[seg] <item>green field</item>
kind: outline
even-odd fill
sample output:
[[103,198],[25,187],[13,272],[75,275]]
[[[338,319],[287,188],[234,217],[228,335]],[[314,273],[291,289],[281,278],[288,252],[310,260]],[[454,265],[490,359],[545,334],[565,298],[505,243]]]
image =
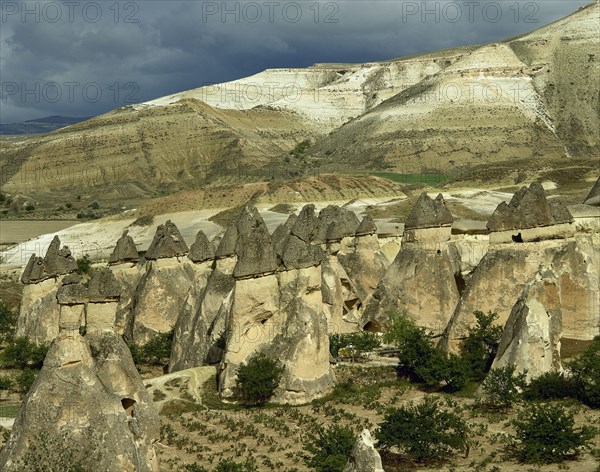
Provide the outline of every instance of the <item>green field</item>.
[[2,405],[0,402],[0,418],[16,418],[20,410],[20,405]]
[[372,175],[399,183],[406,183],[411,184],[422,183],[430,185],[436,185],[448,179],[450,177],[445,175],[436,173],[408,174],[385,172],[379,172],[371,174]]

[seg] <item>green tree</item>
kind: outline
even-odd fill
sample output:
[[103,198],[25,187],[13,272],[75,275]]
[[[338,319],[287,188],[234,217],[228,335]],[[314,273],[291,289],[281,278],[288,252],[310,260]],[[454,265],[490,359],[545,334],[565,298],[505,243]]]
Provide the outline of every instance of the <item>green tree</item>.
[[317,427],[315,433],[308,434],[308,441],[304,447],[306,452],[305,459],[307,466],[318,472],[342,472],[352,451],[355,441],[355,435],[351,427],[334,424],[327,428],[321,426]]
[[506,411],[518,400],[520,392],[526,387],[526,373],[516,373],[515,365],[506,365],[508,366],[490,370],[482,385],[482,389],[485,395],[484,404],[487,408]]
[[221,459],[215,468],[215,472],[257,472],[258,470],[255,463],[253,459],[248,459],[243,462],[237,462],[231,459]]
[[348,333],[344,334],[336,333],[329,336],[330,342],[330,353],[336,358],[339,354],[339,350],[345,348],[351,348],[356,357],[361,357],[366,353],[372,351],[382,345],[379,336],[375,333],[373,333],[366,331],[355,333]]
[[37,368],[41,368],[44,359],[48,351],[48,347],[43,345],[39,346],[29,341],[27,337],[18,337],[9,341],[9,342],[0,353],[0,361],[5,367],[12,368],[17,368],[24,369],[30,367]]
[[19,373],[16,378],[16,383],[18,387],[20,392],[24,394],[28,392],[33,384],[37,376],[38,371],[32,369],[26,368]]
[[8,306],[4,301],[0,299],[0,343],[4,342],[8,342],[13,336],[16,326],[17,318],[15,314]]
[[577,398],[577,386],[574,380],[565,376],[558,372],[545,372],[536,378],[531,380],[525,388],[523,392],[523,397],[527,400],[545,400],[560,399],[572,397]]
[[405,455],[418,462],[442,461],[454,452],[460,451],[468,454],[469,446],[469,428],[466,422],[454,412],[445,409],[438,400],[428,396],[424,402],[417,404],[411,403],[407,406],[389,409],[376,434],[378,445],[383,451],[388,451],[395,446]]
[[248,403],[260,405],[266,403],[273,395],[281,380],[285,368],[278,361],[270,358],[265,354],[259,352],[251,355],[247,362],[242,364],[239,368],[237,373],[236,386],[242,400]]
[[414,321],[405,314],[390,314],[390,322],[389,327],[383,338],[385,342],[394,345],[398,350],[398,374],[409,379],[432,387],[438,385],[448,375],[446,354],[432,345],[433,333],[427,333],[425,329],[416,325]]
[[502,326],[494,326],[494,323],[498,317],[497,313],[490,312],[486,314],[480,311],[473,312],[478,323],[473,327],[469,328],[467,337],[463,341],[461,345],[461,354],[470,367],[472,379],[480,381],[484,379],[486,374],[489,370],[496,355],[502,332]]
[[172,329],[168,332],[164,333],[159,333],[142,346],[141,350],[143,359],[149,363],[156,364],[160,364],[169,359],[171,352],[174,334],[174,329]]
[[573,411],[566,410],[562,407],[549,404],[532,404],[529,408],[519,413],[518,418],[511,421],[515,428],[515,432],[513,438],[512,451],[520,461],[528,463],[549,463],[560,462],[577,457],[583,449],[590,447],[591,441],[595,434],[595,428],[588,426],[583,426],[579,428],[574,428],[575,422]]
[[87,274],[91,271],[92,267],[92,262],[88,254],[86,254],[82,256],[84,257],[79,258],[76,260],[77,266],[77,272],[81,275]]
[[572,374],[578,398],[584,403],[593,408],[600,408],[600,336],[596,336],[593,340],[591,345],[576,359],[567,366]]

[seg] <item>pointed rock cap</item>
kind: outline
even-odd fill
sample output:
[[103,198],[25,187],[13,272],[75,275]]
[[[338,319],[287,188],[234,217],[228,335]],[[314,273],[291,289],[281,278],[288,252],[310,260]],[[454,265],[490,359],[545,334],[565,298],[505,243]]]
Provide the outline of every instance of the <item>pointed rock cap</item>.
[[192,261],[198,263],[214,259],[215,257],[215,251],[213,246],[203,231],[199,230],[196,236],[195,242],[192,245],[188,254],[188,258]]
[[259,275],[274,272],[278,266],[275,252],[273,248],[271,237],[267,227],[262,217],[254,206],[249,205],[244,207],[236,222],[237,231],[238,237],[236,243],[236,253],[238,257],[236,265],[233,272],[234,277],[240,278]]
[[377,233],[377,228],[374,221],[370,215],[366,215],[362,220],[356,232],[356,236],[361,236],[373,234]]
[[317,216],[315,214],[315,204],[310,204],[303,207],[294,224],[290,233],[306,243],[311,243],[316,236],[319,224]]
[[335,205],[329,205],[321,210],[318,217],[318,224],[317,233],[313,240],[313,243],[318,244],[324,243],[327,239],[327,233],[332,222],[335,223],[341,236],[338,239],[349,236],[354,236],[357,229],[360,223],[354,212],[348,210]]
[[453,221],[453,217],[447,208],[443,197],[440,193],[435,200],[430,198],[424,191],[418,199],[407,218],[405,225],[405,229],[411,229],[432,228],[446,226],[450,226]]
[[236,244],[238,237],[237,226],[235,221],[229,225],[218,246],[215,254],[217,258],[221,258],[228,257],[235,255]]
[[128,230],[125,230],[118,240],[114,249],[109,258],[109,264],[117,264],[123,262],[134,262],[139,260],[139,255],[132,237],[128,235]]
[[121,288],[119,283],[110,269],[106,268],[99,271],[95,272],[90,281],[88,291],[89,302],[106,302],[118,300],[121,294]]
[[341,226],[337,222],[333,221],[328,226],[325,239],[329,242],[341,241],[344,237],[344,233],[342,231]]
[[297,216],[295,214],[291,214],[286,221],[278,226],[274,231],[271,237],[274,249],[278,257],[282,256],[286,240],[291,233],[291,230],[297,220]]
[[546,198],[545,192],[542,186],[539,182],[534,182],[528,187],[523,187],[517,192],[513,196],[511,200],[507,205],[505,202],[500,203],[490,218],[487,224],[487,228],[492,232],[501,231],[506,231],[547,226],[564,223],[571,223],[573,219],[567,208],[561,202],[554,200],[549,202]]
[[600,176],[592,188],[587,196],[584,201],[585,204],[595,206],[600,206]]
[[80,275],[76,273],[73,273],[66,276],[62,279],[62,284],[65,285],[76,284],[81,283],[82,279]]
[[161,258],[168,258],[182,256],[188,252],[188,248],[184,240],[175,224],[173,224],[170,219],[163,225],[158,226],[153,240],[145,255],[145,259],[154,260]]
[[68,247],[64,246],[60,249],[60,239],[56,235],[49,246],[44,258],[39,257],[32,255],[22,275],[21,280],[25,284],[30,284],[40,282],[49,278],[74,272],[77,268],[77,264]]
[[287,270],[307,268],[319,265],[325,257],[324,251],[322,250],[320,246],[310,244],[304,241],[293,234],[290,234],[285,243],[282,258],[283,264]]

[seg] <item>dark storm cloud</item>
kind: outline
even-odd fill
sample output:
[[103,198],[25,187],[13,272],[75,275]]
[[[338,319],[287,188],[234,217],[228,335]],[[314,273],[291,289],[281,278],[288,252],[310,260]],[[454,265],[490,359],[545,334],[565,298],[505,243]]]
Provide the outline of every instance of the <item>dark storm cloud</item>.
[[466,44],[478,44],[502,39],[533,30],[570,13],[587,3],[582,1],[420,2],[393,1],[211,2],[136,1],[108,2],[1,1],[0,58],[0,79],[2,86],[0,121],[11,122],[53,114],[84,116],[98,114],[132,102],[143,101],[205,84],[231,80],[276,67],[303,67],[319,62],[370,62]]

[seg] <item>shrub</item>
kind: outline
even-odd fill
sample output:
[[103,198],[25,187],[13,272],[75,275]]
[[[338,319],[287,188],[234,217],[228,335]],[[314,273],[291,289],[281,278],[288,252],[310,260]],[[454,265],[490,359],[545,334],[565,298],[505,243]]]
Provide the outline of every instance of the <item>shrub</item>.
[[208,472],[208,469],[196,463],[192,464],[188,464],[183,466],[184,471],[187,472]]
[[330,352],[333,357],[338,357],[340,349],[345,349],[351,351],[354,357],[361,357],[366,353],[372,351],[381,346],[381,342],[377,334],[365,331],[356,333],[340,334],[337,333],[330,335]]
[[590,346],[576,359],[568,366],[571,372],[579,400],[593,408],[600,408],[600,336],[596,336]]
[[6,197],[4,193],[0,192],[0,204],[2,204],[6,201]]
[[27,393],[30,389],[34,382],[37,376],[38,372],[32,369],[27,368],[20,372],[16,379],[16,383],[20,393]]
[[25,206],[25,210],[29,212],[34,211],[36,207],[35,208],[35,204],[28,202]]
[[447,357],[444,379],[446,382],[445,390],[449,392],[455,392],[464,388],[467,384],[471,377],[471,371],[468,362],[464,359],[452,353]]
[[92,267],[92,262],[88,254],[86,254],[82,257],[76,260],[77,266],[77,271],[81,276],[90,272]]
[[504,367],[490,370],[486,378],[482,384],[482,389],[486,396],[483,404],[490,409],[507,411],[518,399],[520,391],[526,386],[526,373],[515,374],[515,365],[509,365]]
[[89,208],[96,210],[100,208],[100,204],[96,199],[89,204]]
[[530,463],[547,463],[562,462],[567,459],[577,457],[582,449],[590,446],[591,439],[596,435],[593,427],[585,426],[574,428],[574,413],[559,406],[539,404],[534,404],[529,408],[521,412],[516,419],[511,421],[515,428],[512,451],[520,461]]
[[433,335],[427,332],[404,314],[392,314],[390,318],[390,325],[388,330],[384,335],[384,341],[394,345],[398,350],[398,374],[417,382],[423,383],[428,386],[437,386],[447,375],[447,363],[445,353],[435,348],[431,342]]
[[[231,459],[221,459],[215,468],[215,472],[257,472],[258,470],[255,463],[252,459],[248,459],[244,462],[237,462]],[[201,472],[201,468],[199,472]]]
[[318,472],[342,472],[351,453],[355,442],[355,435],[350,427],[334,424],[326,429],[320,426],[316,429],[315,433],[308,433],[308,441],[304,447],[306,452],[305,459],[306,465]]
[[496,355],[499,344],[502,331],[502,326],[493,326],[494,321],[497,319],[498,315],[492,312],[485,314],[479,310],[474,312],[478,324],[475,327],[469,328],[467,337],[463,341],[461,345],[461,352],[462,356],[469,365],[471,372],[471,376],[473,380],[483,380],[486,374],[489,370]]
[[0,376],[0,391],[3,390],[8,391],[12,389],[13,385],[13,381],[7,376]]
[[67,209],[71,209],[73,205],[71,202],[67,202],[65,205]]
[[248,403],[257,404],[265,404],[273,395],[275,390],[278,386],[284,371],[283,367],[277,360],[273,360],[263,353],[255,353],[244,363],[238,368],[236,383],[241,399]]
[[465,421],[455,413],[444,409],[439,401],[429,396],[424,402],[416,405],[412,403],[407,406],[389,409],[376,434],[378,445],[383,451],[389,451],[392,447],[396,447],[403,453],[418,462],[441,461],[454,451],[468,452],[469,446],[469,428]]
[[523,395],[526,400],[546,400],[568,398],[577,396],[576,386],[574,381],[557,372],[547,372],[542,374],[538,377],[530,381],[523,391]]
[[15,314],[8,306],[4,301],[0,299],[0,342],[8,341],[12,337],[15,330],[17,318]]
[[165,359],[169,359],[171,352],[174,334],[174,329],[172,329],[168,332],[164,333],[159,333],[141,347],[142,358],[148,363],[159,364],[163,363]]
[[5,367],[25,369],[29,367],[40,368],[49,348],[45,346],[39,346],[29,341],[27,337],[18,337],[11,340],[0,353],[0,361]]

